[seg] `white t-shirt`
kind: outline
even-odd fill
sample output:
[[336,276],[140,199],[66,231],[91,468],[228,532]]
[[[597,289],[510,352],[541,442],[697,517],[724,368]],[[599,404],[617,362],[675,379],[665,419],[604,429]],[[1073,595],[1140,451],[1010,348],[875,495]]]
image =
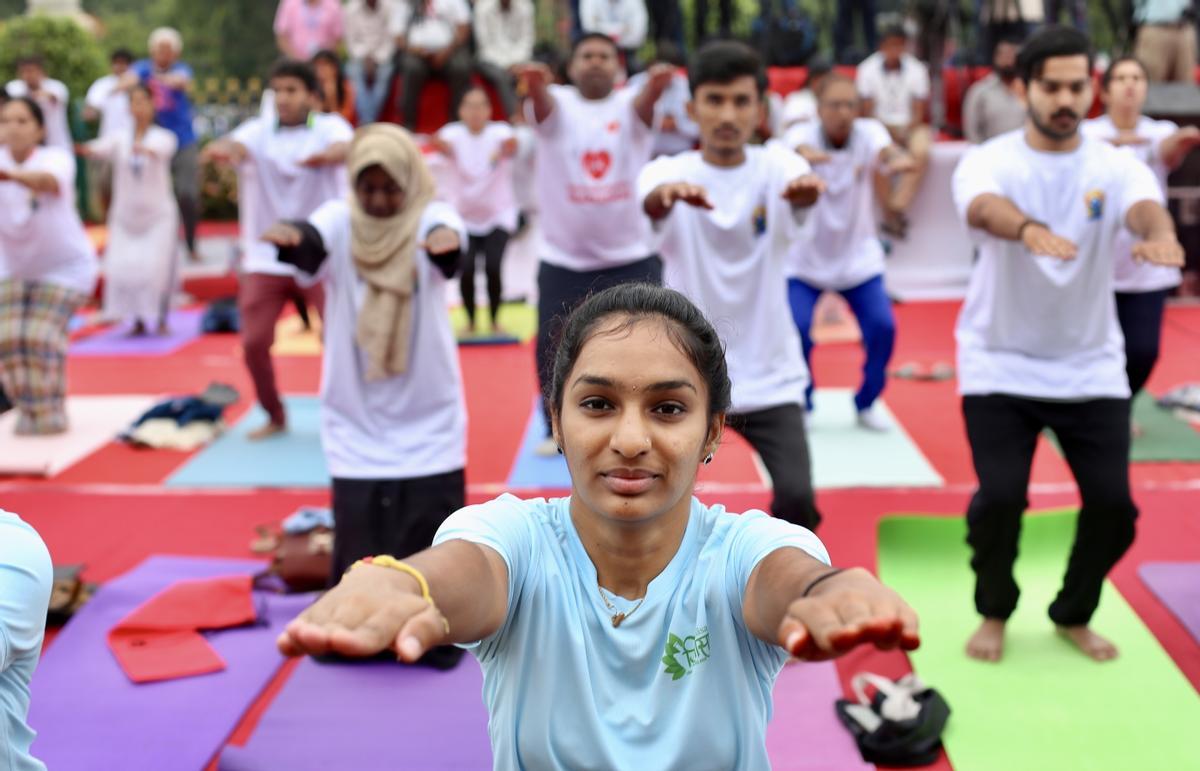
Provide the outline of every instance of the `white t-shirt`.
[[819,121],[797,124],[788,133],[785,140],[788,149],[808,144],[827,153],[831,160],[813,166],[813,171],[823,179],[827,188],[814,208],[802,240],[793,244],[789,254],[789,274],[811,285],[826,289],[841,290],[853,288],[884,272],[884,253],[878,237],[875,210],[874,179],[881,151],[892,144],[892,138],[882,123],[870,117],[854,120],[848,142],[840,149],[828,144]]
[[278,261],[276,247],[260,240],[262,234],[279,220],[304,220],[326,201],[344,197],[350,192],[344,164],[326,165],[314,168],[304,167],[301,162],[337,143],[353,139],[353,128],[340,116],[313,112],[307,123],[293,127],[281,127],[260,117],[243,122],[231,135],[231,139],[244,146],[248,152],[244,164],[254,167],[252,174],[239,174],[240,197],[247,200],[240,210],[245,220],[240,225],[240,240],[244,272],[278,275],[297,275],[295,267]]
[[719,506],[709,507],[692,498],[686,530],[673,558],[649,584],[641,604],[617,596],[608,601],[628,616],[616,629],[598,587],[596,569],[572,521],[569,498],[524,501],[507,494],[486,504],[467,507],[451,515],[437,531],[434,544],[460,539],[494,549],[506,563],[508,613],[495,634],[469,647],[482,665],[495,770],[591,769],[760,770],[770,767],[764,736],[772,708],[771,691],[788,655],[784,649],[753,636],[744,624],[743,601],[748,577],[764,558],[782,548],[796,548],[828,565],[826,548],[811,531],[755,510],[736,515]]
[[[445,277],[421,248],[414,257],[417,274],[416,289],[412,298],[414,319],[407,372],[387,379],[368,382],[365,378],[368,361],[356,342],[357,319],[365,297],[366,286],[357,273],[351,254],[350,208],[347,200],[332,200],[324,204],[308,219],[321,235],[328,254],[317,277],[325,281],[324,354],[321,394],[321,439],[329,471],[334,478],[377,479],[406,479],[454,471],[465,467],[467,416],[456,342],[444,304]],[[457,213],[448,204],[433,202],[423,211],[417,238],[423,242],[429,232],[440,225],[455,229],[465,246],[467,236]]]
[[1031,254],[1020,242],[995,238],[980,230],[971,230],[980,250],[957,326],[959,386],[961,394],[1004,394],[1052,400],[1077,400],[1131,395],[1125,370],[1124,342],[1116,315],[1113,281],[1114,244],[1131,206],[1143,200],[1163,202],[1162,191],[1150,170],[1131,155],[1101,141],[1085,137],[1076,151],[1046,154],[1028,147],[1023,129],[1001,135],[968,151],[955,171],[952,184],[955,206],[964,222],[970,203],[981,194],[996,194],[1010,199],[1027,217],[1049,224],[1054,232],[1078,245],[1077,257],[1071,261]]
[[818,103],[814,92],[809,88],[803,88],[792,92],[785,97],[781,120],[782,128],[786,131],[799,124],[818,121]]
[[667,217],[656,222],[666,284],[688,296],[711,320],[726,345],[726,357],[732,385],[733,412],[749,412],[792,403],[802,404],[809,378],[788,304],[785,265],[788,246],[797,237],[806,210],[793,208],[781,195],[788,182],[811,171],[806,161],[777,142],[746,148],[746,160],[740,167],[724,168],[705,164],[698,150],[653,160],[640,175],[637,186],[639,203],[657,186],[682,181],[703,186],[715,208],[710,211],[678,202]]
[[[687,112],[687,105],[691,98],[690,87],[686,73],[677,72],[666,89],[655,103],[654,116],[655,132],[653,146],[653,155],[672,155],[694,149],[699,138],[699,127],[690,117]],[[629,78],[625,87],[638,93],[649,82],[649,71],[644,71]],[[664,122],[668,117],[675,123],[673,131],[664,130]]]
[[6,771],[45,771],[46,766],[30,754],[30,747],[37,734],[27,723],[30,700],[30,683],[40,658],[45,630],[46,610],[50,601],[53,579],[51,557],[44,542],[34,529],[16,515],[0,510],[0,765]]
[[130,111],[128,93],[117,89],[120,79],[116,74],[110,74],[96,80],[87,91],[84,103],[100,112],[98,139],[105,139],[131,132],[134,122]]
[[511,232],[516,230],[518,214],[513,185],[513,163],[511,157],[501,157],[502,144],[514,136],[512,125],[502,122],[489,122],[479,134],[473,134],[462,122],[454,122],[443,127],[437,135],[454,150],[453,165],[457,183],[454,201],[470,235],[483,236],[498,228]]
[[912,101],[928,99],[930,95],[930,80],[926,66],[910,54],[902,54],[899,69],[887,70],[884,65],[884,55],[877,51],[859,65],[856,72],[856,86],[860,95],[874,102],[874,116],[888,126],[905,127],[912,123]]
[[[1182,277],[1180,268],[1137,262],[1132,255],[1132,247],[1137,238],[1123,227],[1117,238],[1115,266],[1115,289],[1119,292],[1147,292],[1170,288],[1180,284]],[[1156,120],[1143,116],[1139,119],[1135,134],[1150,141],[1142,145],[1127,145],[1122,147],[1148,166],[1155,175],[1165,196],[1169,171],[1162,156],[1162,142],[1179,130],[1177,124],[1164,120]],[[1094,119],[1085,120],[1081,125],[1082,134],[1106,141],[1116,138],[1120,133],[1109,117],[1105,115]]]
[[638,174],[651,157],[654,133],[640,118],[633,107],[637,93],[625,88],[599,100],[584,99],[574,87],[550,85],[555,105],[546,121],[536,124],[531,102],[526,109],[537,136],[536,189],[543,239],[541,258],[546,263],[576,271],[589,271],[622,266],[651,256],[648,228],[635,189]]
[[[391,19],[393,36],[406,36],[406,45],[410,48],[416,47],[431,51],[439,51],[448,47],[453,41],[456,29],[460,25],[471,23],[471,10],[466,0],[409,0],[395,4]],[[413,14],[413,6],[417,1],[423,4],[422,14],[415,18]]]
[[[52,98],[40,98],[36,100],[43,112],[45,123],[45,145],[55,147],[73,153],[74,146],[68,122],[67,112],[69,101],[69,94],[67,86],[61,82],[50,78],[44,78],[41,83],[40,89]],[[18,79],[8,82],[6,89],[11,98],[29,96],[29,89],[24,81]]]
[[26,187],[15,182],[0,182],[0,279],[10,278],[41,281],[89,295],[94,288],[98,268],[96,253],[86,233],[75,206],[75,157],[56,147],[37,147],[23,164],[16,164],[7,147],[0,146],[0,170],[12,170],[46,172],[54,176],[58,183],[58,194],[34,194]]

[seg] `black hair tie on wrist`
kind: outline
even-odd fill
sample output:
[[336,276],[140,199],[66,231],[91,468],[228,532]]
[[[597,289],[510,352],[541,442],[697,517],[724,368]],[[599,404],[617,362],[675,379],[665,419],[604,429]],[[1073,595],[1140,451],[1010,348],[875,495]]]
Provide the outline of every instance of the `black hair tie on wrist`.
[[803,591],[801,597],[803,598],[809,596],[813,589],[826,580],[843,572],[847,569],[844,568],[837,569],[834,569],[814,579]]

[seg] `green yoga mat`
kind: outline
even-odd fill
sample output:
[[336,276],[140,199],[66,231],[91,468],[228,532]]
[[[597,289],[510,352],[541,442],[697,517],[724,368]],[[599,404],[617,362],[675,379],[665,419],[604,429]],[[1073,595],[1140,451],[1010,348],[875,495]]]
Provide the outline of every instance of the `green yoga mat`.
[[[1175,417],[1171,411],[1160,408],[1151,396],[1144,392],[1133,402],[1133,419],[1142,428],[1142,435],[1134,438],[1132,443],[1131,460],[1137,462],[1179,461],[1200,461],[1200,433],[1185,421]],[[1200,759],[1195,766],[1200,769]]]
[[[1143,392],[1134,401],[1132,407],[1132,418],[1142,428],[1142,435],[1133,439],[1130,456],[1131,462],[1187,462],[1200,461],[1200,432],[1191,427],[1186,421],[1176,417],[1171,411],[1160,408],[1151,395]],[[1044,433],[1062,456],[1062,450],[1054,433],[1048,430]]]
[[1009,622],[1005,657],[998,663],[977,662],[964,655],[964,644],[979,622],[972,603],[973,576],[969,568],[965,520],[957,518],[904,516],[886,517],[879,528],[879,568],[881,579],[901,593],[920,615],[923,646],[912,654],[913,667],[923,680],[940,691],[954,710],[943,739],[955,771],[1012,771],[1016,769],[1052,769],[1056,771],[1127,771],[1134,769],[1200,769],[1200,697],[1114,587],[1107,584],[1093,625],[1117,644],[1121,656],[1107,663],[1092,662],[1055,633],[1045,611],[1059,588],[1074,530],[1074,513],[1026,515],[1016,572],[1023,591],[1019,608]]
[[[520,342],[526,342],[536,337],[537,325],[537,312],[535,307],[524,303],[502,303],[498,321],[508,336]],[[490,313],[485,303],[477,308],[477,332],[472,335],[466,331],[467,321],[465,310],[460,306],[455,307],[450,310],[452,328],[461,342],[484,343],[495,337],[490,322]]]

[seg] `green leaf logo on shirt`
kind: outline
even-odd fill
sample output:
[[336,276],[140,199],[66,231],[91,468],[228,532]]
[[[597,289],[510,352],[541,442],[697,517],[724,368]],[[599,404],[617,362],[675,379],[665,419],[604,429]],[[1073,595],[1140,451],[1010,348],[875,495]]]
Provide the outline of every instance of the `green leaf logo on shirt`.
[[675,634],[669,633],[662,660],[665,672],[671,676],[672,681],[676,681],[691,673],[700,664],[708,660],[711,656],[709,645],[709,636],[707,628],[700,628],[692,635],[682,638]]

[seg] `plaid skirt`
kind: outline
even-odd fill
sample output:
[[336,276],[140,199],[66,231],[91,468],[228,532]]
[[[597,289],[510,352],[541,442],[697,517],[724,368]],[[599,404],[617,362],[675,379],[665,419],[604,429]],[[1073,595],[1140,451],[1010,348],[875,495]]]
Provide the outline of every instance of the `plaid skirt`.
[[54,284],[10,278],[0,280],[0,386],[18,411],[17,434],[45,434],[62,432],[68,428],[65,407],[66,382],[65,369],[68,342],[68,323],[74,311],[86,301],[86,295]]

